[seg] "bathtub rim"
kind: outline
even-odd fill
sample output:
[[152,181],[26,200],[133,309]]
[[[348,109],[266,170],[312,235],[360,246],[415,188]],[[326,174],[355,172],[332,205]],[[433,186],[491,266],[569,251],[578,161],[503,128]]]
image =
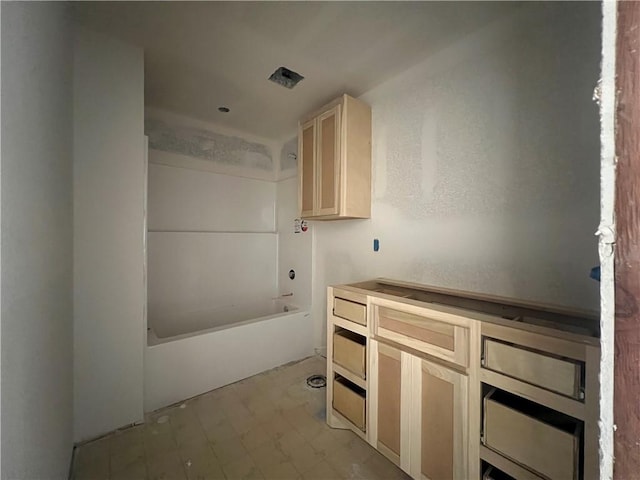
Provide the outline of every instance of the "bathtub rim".
[[185,333],[168,337],[158,337],[152,327],[147,322],[147,337],[146,346],[149,348],[156,347],[168,343],[193,337],[207,334],[264,321],[276,318],[284,317],[300,313],[309,313],[308,310],[304,310],[294,304],[287,303],[282,306],[289,308],[287,312],[278,312],[274,314],[262,316],[233,323]]

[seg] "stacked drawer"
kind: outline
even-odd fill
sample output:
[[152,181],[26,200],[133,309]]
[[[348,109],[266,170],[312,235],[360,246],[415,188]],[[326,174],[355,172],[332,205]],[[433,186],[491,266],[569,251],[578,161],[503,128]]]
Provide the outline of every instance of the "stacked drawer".
[[367,319],[366,304],[358,302],[359,298],[351,296],[348,292],[335,291],[332,308],[333,315],[332,340],[333,349],[332,366],[333,373],[332,388],[333,393],[332,404],[334,410],[350,422],[362,432],[366,432],[366,395],[367,361]]
[[496,454],[498,460],[504,459],[506,468],[512,467],[516,471],[521,468],[531,473],[531,478],[574,480],[582,478],[584,423],[579,414],[583,406],[584,394],[585,365],[583,361],[558,355],[550,345],[548,350],[539,349],[543,344],[534,345],[530,342],[512,343],[503,338],[494,338],[484,335],[482,339],[482,370],[485,384],[482,408],[482,444]]

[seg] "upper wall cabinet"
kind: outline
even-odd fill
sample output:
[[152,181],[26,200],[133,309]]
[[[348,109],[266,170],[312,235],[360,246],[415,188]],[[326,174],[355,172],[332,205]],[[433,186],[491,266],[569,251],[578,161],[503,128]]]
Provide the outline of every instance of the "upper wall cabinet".
[[302,218],[322,220],[353,218],[370,218],[371,202],[371,108],[362,102],[347,95],[342,96],[299,122],[298,145],[299,205]]

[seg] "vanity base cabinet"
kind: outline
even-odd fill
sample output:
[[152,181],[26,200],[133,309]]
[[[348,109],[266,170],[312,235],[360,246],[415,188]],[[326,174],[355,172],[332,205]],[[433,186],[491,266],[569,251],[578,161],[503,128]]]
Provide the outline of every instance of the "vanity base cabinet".
[[468,377],[464,374],[372,339],[371,350],[374,380],[370,383],[371,405],[371,418],[370,441],[374,447],[415,479],[439,480],[444,479],[465,480],[469,478],[468,459],[468,397],[467,393]]
[[[416,480],[516,479],[523,480],[596,480],[598,476],[599,340],[594,336],[573,332],[582,317],[539,305],[511,304],[501,299],[480,300],[477,294],[465,294],[429,287],[407,287],[405,283],[377,280],[358,284],[329,287],[327,303],[327,423],[333,427],[350,429]],[[553,318],[558,318],[558,329],[548,327]]]

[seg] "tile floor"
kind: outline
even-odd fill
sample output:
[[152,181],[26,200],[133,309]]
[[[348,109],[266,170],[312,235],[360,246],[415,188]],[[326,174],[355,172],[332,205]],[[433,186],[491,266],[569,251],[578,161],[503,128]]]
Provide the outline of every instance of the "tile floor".
[[330,429],[324,421],[326,389],[311,389],[304,380],[311,374],[325,372],[325,358],[311,357],[300,362],[277,368],[186,401],[182,404],[148,414],[143,425],[122,430],[81,446],[76,451],[73,479],[77,480],[128,479],[160,480],[227,479],[292,479],[315,480],[352,479],[408,479],[403,472],[350,431]]

